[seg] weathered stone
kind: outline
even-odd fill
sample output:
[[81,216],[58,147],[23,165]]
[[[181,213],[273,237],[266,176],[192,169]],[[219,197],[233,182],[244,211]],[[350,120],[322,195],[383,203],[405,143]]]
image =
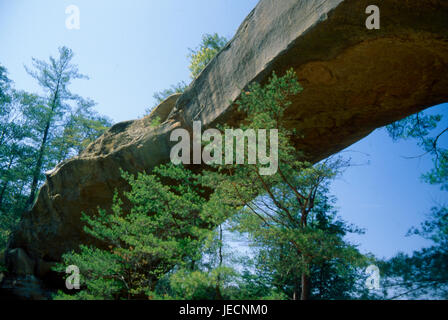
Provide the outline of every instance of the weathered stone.
[[57,264],[53,262],[49,262],[42,259],[37,259],[35,269],[35,275],[40,278],[42,278],[49,274],[51,271],[52,267],[53,267]]
[[33,275],[34,273],[35,261],[29,258],[27,254],[23,249],[19,248],[15,248],[10,250],[9,250],[8,254],[5,260],[6,266],[9,270],[13,270],[15,274],[23,276],[28,275]]
[[[365,8],[372,3],[368,0],[261,0],[239,28],[235,36],[182,95],[176,95],[163,102],[149,117],[117,124],[84,151],[79,157],[66,161],[47,174],[47,179],[32,210],[24,214],[19,227],[11,239],[7,255],[13,255],[15,248],[23,248],[33,261],[58,261],[63,253],[91,240],[83,232],[80,220],[81,212],[94,215],[98,206],[106,208],[110,205],[114,190],[122,190],[126,187],[120,177],[119,169],[134,172],[144,171],[169,160],[170,146],[169,135],[172,130],[179,127],[190,128],[193,120],[201,120],[204,128],[220,123],[238,124],[242,117],[234,108],[241,89],[254,82],[265,83],[273,70],[280,75],[292,67],[297,73],[305,91],[294,98],[286,114],[289,126],[297,129],[304,135],[295,139],[296,146],[312,161],[317,161],[341,150],[369,134],[373,130],[423,109],[448,100],[448,2],[444,0],[426,0],[414,1],[384,0],[380,2],[381,30],[367,30],[365,26]],[[157,115],[164,123],[156,127],[150,125]],[[12,264],[9,269],[14,272],[20,266]]]
[[5,264],[5,253],[3,249],[1,252],[0,250],[0,266],[4,266]]
[[42,281],[35,276],[31,275],[21,275],[19,276],[11,277],[6,277],[3,281],[2,286],[0,289],[0,300],[7,299],[34,300],[47,300],[51,298],[51,291],[44,289],[44,285]]

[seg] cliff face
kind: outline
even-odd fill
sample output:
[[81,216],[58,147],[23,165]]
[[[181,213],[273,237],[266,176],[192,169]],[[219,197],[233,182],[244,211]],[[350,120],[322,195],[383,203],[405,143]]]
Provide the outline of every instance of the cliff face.
[[[366,8],[373,1],[357,0],[261,0],[240,27],[235,36],[182,95],[174,95],[165,101],[149,116],[143,119],[116,124],[79,156],[63,163],[47,174],[47,179],[32,210],[24,214],[19,227],[13,234],[5,258],[11,274],[35,280],[45,278],[52,263],[60,259],[61,254],[89,240],[83,232],[80,220],[81,212],[94,215],[97,207],[109,207],[115,189],[120,190],[126,187],[121,180],[119,169],[134,172],[144,171],[169,160],[170,147],[169,136],[172,130],[179,127],[190,128],[193,120],[200,120],[205,128],[225,122],[235,124],[242,118],[235,110],[234,105],[242,89],[254,81],[265,83],[274,69],[279,76],[292,67],[297,73],[305,91],[295,98],[286,115],[289,125],[303,133],[305,137],[296,139],[295,143],[312,162],[322,159],[348,146],[369,134],[374,129],[436,104],[448,101],[448,2],[444,0],[427,0],[413,1],[385,0],[378,2],[381,12],[381,30],[368,30],[365,26]],[[156,127],[150,125],[157,115],[163,123]],[[6,281],[8,288],[14,291],[14,285]]]

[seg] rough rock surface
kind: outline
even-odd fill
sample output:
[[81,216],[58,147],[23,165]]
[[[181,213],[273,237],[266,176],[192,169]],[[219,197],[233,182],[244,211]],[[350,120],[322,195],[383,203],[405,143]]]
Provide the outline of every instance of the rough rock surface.
[[[374,129],[400,119],[425,108],[448,101],[448,2],[444,0],[422,0],[416,1],[384,0],[377,3],[381,10],[381,30],[366,30],[366,7],[377,1],[365,0],[261,0],[242,24],[234,37],[183,94],[170,97],[149,116],[143,119],[116,124],[78,157],[63,163],[47,174],[47,179],[32,210],[24,214],[18,230],[14,232],[6,256],[13,257],[19,247],[32,263],[24,269],[31,273],[28,267],[34,266],[33,274],[42,278],[47,269],[40,267],[59,260],[62,253],[78,247],[79,243],[90,241],[82,231],[81,212],[94,214],[98,206],[108,208],[115,189],[125,189],[118,169],[136,172],[147,170],[169,160],[170,145],[169,135],[172,130],[179,127],[190,128],[193,120],[201,120],[205,128],[224,122],[236,124],[242,117],[235,110],[234,104],[242,89],[254,81],[265,83],[274,69],[279,75],[294,67],[305,90],[295,98],[286,115],[289,125],[303,132],[304,138],[296,138],[297,147],[303,150],[310,160],[316,161],[341,150],[369,134]],[[10,275],[21,271],[19,259],[10,259]],[[157,115],[163,123],[157,127],[150,125]]]

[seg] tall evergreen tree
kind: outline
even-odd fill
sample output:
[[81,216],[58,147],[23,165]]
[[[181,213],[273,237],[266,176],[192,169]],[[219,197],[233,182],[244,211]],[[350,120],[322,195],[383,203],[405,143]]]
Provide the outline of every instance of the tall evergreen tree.
[[[216,191],[212,199],[244,212],[239,225],[242,230],[249,232],[255,241],[276,244],[276,249],[286,250],[289,260],[282,266],[286,268],[277,272],[293,276],[295,285],[291,297],[295,299],[308,299],[312,290],[310,280],[312,268],[331,261],[340,261],[342,265],[361,265],[365,260],[355,247],[345,241],[340,233],[331,233],[317,227],[311,223],[312,215],[321,195],[327,187],[329,181],[334,178],[341,165],[341,161],[323,162],[314,166],[303,160],[303,155],[294,148],[291,138],[299,133],[287,129],[283,115],[285,110],[290,104],[290,97],[299,94],[302,90],[292,69],[282,77],[278,77],[274,74],[268,83],[263,87],[258,84],[252,85],[247,92],[243,93],[238,103],[240,111],[246,114],[245,122],[240,126],[244,130],[254,130],[258,129],[278,130],[278,143],[270,141],[267,148],[274,143],[278,150],[278,168],[272,175],[263,175],[259,172],[266,166],[259,162],[252,164],[248,164],[248,150],[255,146],[245,148],[245,164],[218,165],[218,171],[208,173],[206,177]],[[340,232],[349,230],[344,227]],[[236,153],[234,148],[234,159],[236,159]]]
[[77,105],[73,108],[65,118],[61,128],[61,133],[53,138],[50,148],[52,151],[55,162],[58,163],[68,158],[74,157],[83,151],[87,146],[98,138],[105,131],[111,126],[111,122],[108,118],[98,114],[93,108],[95,106],[95,102],[89,99],[83,99],[78,97]]
[[[254,268],[254,277],[272,292],[277,292],[287,298],[292,299],[305,298],[310,299],[342,299],[369,298],[369,293],[362,280],[366,278],[363,273],[364,259],[354,246],[350,245],[344,238],[348,233],[358,233],[362,231],[350,225],[338,218],[331,199],[322,191],[317,197],[314,208],[309,213],[307,229],[295,231],[296,235],[292,238],[294,228],[287,228],[274,221],[270,221],[263,212],[258,212],[269,224],[249,214],[238,215],[238,230],[249,233],[250,244],[255,250]],[[306,266],[303,262],[302,254],[307,254],[309,258]],[[303,295],[303,284],[307,285],[309,291],[305,297]],[[304,267],[307,271],[306,283],[302,280]],[[275,219],[281,221],[282,217],[276,215]],[[299,253],[297,246],[303,247]],[[285,237],[289,233],[289,238]]]
[[[76,123],[79,127],[80,122],[78,117],[88,120],[82,113],[87,111],[91,107],[92,103],[85,100],[69,91],[69,86],[74,79],[87,79],[87,77],[79,73],[77,66],[72,63],[74,53],[68,48],[62,46],[59,50],[59,58],[50,57],[48,62],[33,58],[33,63],[32,68],[26,67],[27,72],[35,79],[43,90],[45,95],[40,100],[40,104],[30,105],[30,115],[35,117],[34,121],[36,125],[34,135],[34,140],[38,149],[33,169],[32,180],[30,188],[30,192],[27,204],[29,207],[33,204],[39,184],[43,178],[42,173],[47,169],[55,165],[57,161],[61,161],[70,156],[74,155],[71,150],[79,147],[69,145],[70,143],[81,144],[85,143],[85,139],[81,138],[74,139],[72,128]],[[101,119],[98,133],[103,131],[107,122]],[[52,144],[60,147],[56,155],[50,151]],[[74,105],[77,106],[81,113],[74,111]],[[58,136],[59,138],[62,130],[62,140],[56,141]],[[81,126],[81,130],[86,129]],[[76,117],[72,116],[76,113]],[[96,134],[90,137],[93,138]],[[89,126],[93,128],[96,126]],[[76,134],[83,134],[79,132]]]
[[204,191],[201,187],[200,177],[180,166],[168,165],[155,168],[152,174],[140,174],[136,177],[124,172],[123,176],[130,185],[131,190],[125,194],[125,199],[131,206],[125,206],[117,193],[111,212],[99,210],[99,217],[84,217],[87,223],[86,232],[101,241],[103,245],[101,249],[93,246],[81,246],[77,252],[66,253],[63,258],[63,262],[55,270],[64,272],[67,265],[76,265],[80,268],[83,289],[74,296],[68,296],[60,291],[56,298],[95,299],[156,299],[155,287],[159,279],[174,267],[182,267],[199,259],[200,249],[204,240],[209,234],[216,222],[213,214],[207,211],[205,206],[206,202]]
[[68,86],[73,78],[84,78],[77,71],[77,67],[69,63],[74,55],[68,48],[61,48],[59,60],[51,58],[49,63],[34,59],[34,70],[27,70],[36,78],[43,89],[45,97],[14,89],[4,67],[0,65],[0,251],[5,247],[9,235],[25,209],[31,205],[39,185],[45,178],[44,171],[53,167],[59,162],[76,155],[84,148],[106,130],[110,123],[108,119],[97,114],[93,109],[94,103],[90,100],[84,99],[69,92]]
[[[131,187],[123,202],[116,196],[111,212],[100,210],[98,217],[84,217],[88,225],[85,231],[103,243],[100,247],[83,246],[76,252],[67,253],[57,270],[63,272],[67,265],[78,265],[83,279],[83,289],[72,297],[59,292],[57,298],[97,299],[130,298],[163,298],[214,299],[251,297],[255,292],[265,297],[288,297],[294,299],[324,298],[329,297],[340,298],[351,297],[356,286],[355,272],[368,261],[355,247],[344,239],[345,234],[357,230],[335,218],[334,212],[327,197],[329,181],[334,178],[340,166],[341,161],[327,161],[315,165],[302,161],[291,142],[292,132],[283,125],[283,112],[289,104],[288,97],[299,93],[301,89],[293,70],[280,78],[274,74],[267,86],[254,85],[241,97],[240,110],[247,114],[241,129],[259,129],[278,130],[279,170],[271,175],[262,176],[259,171],[265,164],[215,164],[215,168],[197,175],[182,167],[172,165],[155,168],[152,174],[124,175]],[[224,263],[222,223],[235,215],[236,229],[249,234],[251,239],[260,249],[256,266],[268,273],[258,279],[247,272],[241,277],[237,276],[234,269]],[[248,292],[238,294],[237,286]],[[253,287],[254,280],[262,284],[257,288]],[[204,191],[215,190],[209,197]]]
[[30,161],[34,153],[32,147],[26,142],[30,135],[29,127],[22,111],[21,98],[22,95],[14,90],[11,85],[12,81],[8,79],[5,67],[0,67],[0,100],[1,105],[0,112],[0,252],[6,244],[10,232],[16,223],[24,206],[25,196],[29,192],[27,188],[30,180]]

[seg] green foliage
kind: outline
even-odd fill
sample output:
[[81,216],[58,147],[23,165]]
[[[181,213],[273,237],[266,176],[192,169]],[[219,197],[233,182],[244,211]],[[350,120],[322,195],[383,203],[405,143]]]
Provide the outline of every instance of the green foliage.
[[[438,148],[435,156],[433,161],[434,167],[428,172],[422,176],[424,181],[430,184],[436,185],[440,185],[442,190],[448,191],[448,150],[444,149]],[[432,141],[428,143],[433,144]]]
[[[190,60],[189,68],[191,72],[191,78],[194,80],[202,71],[207,65],[225,45],[227,43],[227,39],[216,34],[206,34],[203,36],[202,41],[198,48],[194,50],[190,49],[190,53],[188,56]],[[188,86],[184,81],[181,81],[167,89],[156,92],[153,96],[155,103],[152,107],[146,109],[144,114],[149,114],[154,108],[170,96],[177,93],[183,93]]]
[[310,278],[310,299],[347,299],[357,297],[363,294],[367,294],[362,282],[361,268],[366,266],[368,260],[360,254],[356,247],[346,242],[344,238],[347,233],[359,233],[363,232],[339,219],[327,194],[328,190],[320,190],[312,210],[308,212],[307,226],[301,227],[298,223],[294,225],[294,221],[299,222],[301,218],[300,208],[292,209],[294,201],[290,195],[281,200],[279,195],[278,203],[286,206],[291,205],[289,211],[296,216],[292,219],[279,213],[278,207],[267,197],[259,198],[250,204],[251,209],[242,212],[235,217],[237,230],[248,234],[251,240],[251,246],[255,249],[256,255],[255,266],[259,277],[267,278],[268,287],[272,287],[286,296],[293,298],[301,288],[301,275],[306,273]]
[[445,206],[441,206],[437,207],[433,207],[430,214],[429,219],[423,222],[420,229],[414,228],[411,229],[408,234],[411,235],[418,235],[424,238],[432,241],[436,244],[443,248],[448,249],[448,208]]
[[422,113],[418,113],[387,126],[387,129],[391,137],[396,141],[400,139],[416,139],[419,146],[426,152],[421,156],[428,154],[432,156],[434,167],[427,173],[422,176],[423,180],[428,183],[433,184],[440,185],[442,190],[448,191],[448,150],[440,145],[441,137],[448,132],[448,128],[439,129],[439,124],[442,119],[442,115],[426,115]]
[[156,103],[159,104],[165,100],[165,99],[174,94],[179,93],[183,93],[187,86],[185,82],[181,81],[175,85],[173,85],[168,89],[166,89],[160,92],[156,92],[154,95],[154,99],[156,99]]
[[10,87],[11,81],[8,77],[6,68],[1,65],[0,66],[0,106],[2,107],[0,111],[3,115],[6,109],[5,107],[11,100],[10,91]]
[[44,172],[52,168],[58,163],[79,153],[110,126],[110,122],[107,118],[100,116],[93,110],[94,102],[80,97],[71,93],[68,88],[72,80],[86,77],[79,74],[75,65],[71,64],[73,53],[68,48],[60,48],[58,60],[50,57],[49,62],[33,59],[33,68],[27,70],[37,81],[44,91],[42,96],[14,89],[5,68],[0,65],[0,247],[0,251],[5,248],[10,234],[19,220],[21,215],[32,203],[36,195],[38,186],[46,179]]
[[[131,191],[125,193],[126,201],[130,202],[130,207],[124,206],[117,194],[110,213],[100,209],[98,217],[83,217],[87,224],[85,231],[103,243],[103,249],[81,246],[80,251],[67,254],[63,257],[64,262],[56,270],[63,271],[67,265],[75,264],[80,268],[84,289],[76,295],[78,299],[88,299],[94,297],[98,299],[141,298],[152,298],[157,281],[174,267],[180,267],[199,259],[198,255],[203,242],[216,222],[205,206],[206,201],[199,177],[186,169],[172,165],[156,167],[152,174],[140,174],[136,177],[123,172],[123,177],[131,187]],[[59,297],[65,297],[62,293]]]
[[[171,298],[181,300],[211,300],[222,299],[223,290],[217,286],[218,282],[230,283],[236,276],[235,272],[232,268],[226,267],[219,267],[209,271],[181,269],[170,275],[169,280],[171,294]],[[220,291],[218,293],[218,287]]]
[[[156,293],[166,298],[175,299],[213,300],[232,299],[238,289],[234,285],[239,279],[238,273],[232,266],[236,261],[224,238],[224,228],[222,224],[214,230],[209,232],[208,236],[203,241],[198,260],[192,260],[191,263],[179,268],[178,267],[164,277],[156,289]],[[210,201],[206,205],[208,211],[212,213],[213,220],[217,223],[221,222],[226,219],[226,213],[222,211],[220,213],[221,208],[210,206]]]
[[437,127],[437,124],[441,121],[442,117],[441,115],[427,115],[420,113],[418,113],[401,120],[393,123],[387,126],[388,131],[393,140],[406,139],[413,138],[420,139],[428,135],[433,130]]
[[[33,174],[28,205],[33,203],[38,187],[43,178],[42,172],[54,167],[57,163],[73,155],[93,139],[103,132],[106,126],[110,124],[103,116],[98,119],[92,118],[93,112],[88,110],[93,106],[93,102],[82,98],[69,91],[69,86],[73,80],[88,78],[78,72],[78,67],[71,62],[74,55],[70,48],[60,47],[58,59],[50,57],[48,62],[32,58],[32,68],[26,67],[26,71],[38,82],[45,95],[28,101],[24,103],[27,107],[27,116],[31,119],[33,134],[32,139],[37,150],[37,154],[33,168]],[[85,131],[75,133],[76,128]],[[27,93],[24,97],[29,98]]]
[[162,91],[156,92],[153,96],[156,102],[155,103],[152,107],[145,110],[145,114],[150,114],[153,109],[170,96],[177,93],[183,93],[187,87],[187,85],[185,82],[181,81],[175,85],[173,85],[169,88]]
[[65,119],[63,125],[60,135],[54,137],[50,147],[51,150],[56,163],[75,156],[82,152],[90,144],[98,138],[112,125],[112,122],[106,117],[100,115],[92,109],[96,103],[88,99],[78,98],[78,104]]
[[288,300],[288,295],[281,291],[274,285],[270,274],[264,273],[262,269],[258,267],[257,262],[244,256],[243,266],[244,264],[244,269],[236,280],[236,287],[230,288],[230,297],[234,300]]
[[327,279],[333,279],[325,284],[325,289],[331,288],[337,279],[345,279],[351,276],[351,282],[338,292],[331,292],[332,297],[348,297],[355,287],[354,275],[368,260],[353,246],[344,240],[345,233],[361,231],[336,219],[327,198],[328,184],[347,163],[339,159],[329,160],[313,165],[302,160],[303,155],[296,151],[293,139],[298,133],[286,128],[283,116],[286,109],[290,104],[289,99],[303,91],[294,72],[290,70],[282,77],[277,77],[275,73],[264,87],[258,84],[252,85],[247,92],[243,92],[238,103],[240,111],[244,112],[246,116],[242,129],[278,129],[278,169],[276,174],[262,176],[259,172],[261,164],[228,165],[218,166],[216,171],[206,173],[204,180],[216,190],[211,199],[237,213],[235,229],[248,235],[257,250],[256,266],[265,274],[270,274],[269,287],[296,300],[301,292],[302,299],[313,297],[313,290],[310,285],[316,289],[325,282],[311,278],[316,270],[331,269],[334,273],[327,272]]
[[[240,110],[246,114],[242,129],[277,129],[279,138],[279,156],[278,171],[272,175],[262,176],[258,173],[263,164],[220,165],[198,175],[181,166],[168,165],[155,168],[151,174],[140,174],[136,177],[123,172],[123,178],[130,184],[130,191],[125,193],[123,200],[116,194],[111,210],[100,210],[97,217],[83,217],[87,224],[85,231],[99,242],[94,246],[81,246],[79,251],[66,254],[56,270],[63,272],[68,265],[78,265],[82,276],[82,290],[69,298],[85,299],[297,299],[302,288],[302,298],[351,298],[368,295],[358,287],[360,270],[369,260],[344,238],[349,232],[362,232],[338,218],[327,190],[330,182],[346,163],[338,159],[312,165],[302,160],[302,155],[296,151],[293,140],[297,133],[286,128],[283,117],[285,110],[290,104],[289,99],[302,90],[293,71],[289,71],[282,77],[273,76],[265,86],[255,84],[242,94],[239,104]],[[225,232],[247,236],[255,254],[253,259],[233,255],[225,243]],[[244,270],[241,274],[234,267],[237,260]],[[68,298],[61,291],[55,298]]]
[[190,60],[189,68],[191,72],[191,78],[195,80],[203,70],[210,62],[222,49],[226,44],[228,40],[226,38],[222,37],[216,33],[214,34],[205,34],[202,39],[202,41],[198,48],[194,50],[189,49],[191,51],[189,56]]
[[[387,261],[383,262],[381,270],[384,274],[384,285],[392,290],[385,290],[384,294],[387,298],[392,299],[401,297],[416,298],[426,297],[448,299],[448,209],[446,204],[440,204],[432,208],[428,219],[422,224],[420,229],[413,228],[408,232],[408,236],[415,235],[431,240],[434,244],[430,247],[415,251],[410,255],[401,253]],[[426,115],[422,113],[418,113],[386,127],[389,133],[394,140],[411,138],[417,140],[418,144],[424,151],[423,155],[430,154],[433,159],[433,168],[428,172],[422,175],[423,180],[429,184],[440,185],[442,190],[448,191],[448,150],[441,146],[441,137],[448,132],[448,128],[438,128],[443,115]]]
[[7,243],[11,231],[15,226],[26,201],[27,187],[30,181],[30,167],[32,158],[35,153],[32,147],[24,142],[30,137],[30,130],[28,124],[27,119],[23,117],[22,108],[19,102],[19,96],[11,86],[12,81],[7,78],[6,69],[0,66],[0,91],[1,97],[0,120],[0,252],[4,249]]
[[396,289],[392,294],[385,293],[388,298],[397,298],[403,296],[417,298],[422,297],[448,299],[448,209],[445,207],[433,207],[429,218],[423,223],[419,229],[413,228],[409,231],[408,235],[418,235],[433,241],[434,245],[414,252],[410,255],[400,253],[388,261],[384,262],[382,266],[382,271],[386,277],[384,282],[387,287]]
[[151,122],[150,126],[155,128],[156,127],[160,125],[161,123],[160,117],[156,116],[158,117],[154,117]]

